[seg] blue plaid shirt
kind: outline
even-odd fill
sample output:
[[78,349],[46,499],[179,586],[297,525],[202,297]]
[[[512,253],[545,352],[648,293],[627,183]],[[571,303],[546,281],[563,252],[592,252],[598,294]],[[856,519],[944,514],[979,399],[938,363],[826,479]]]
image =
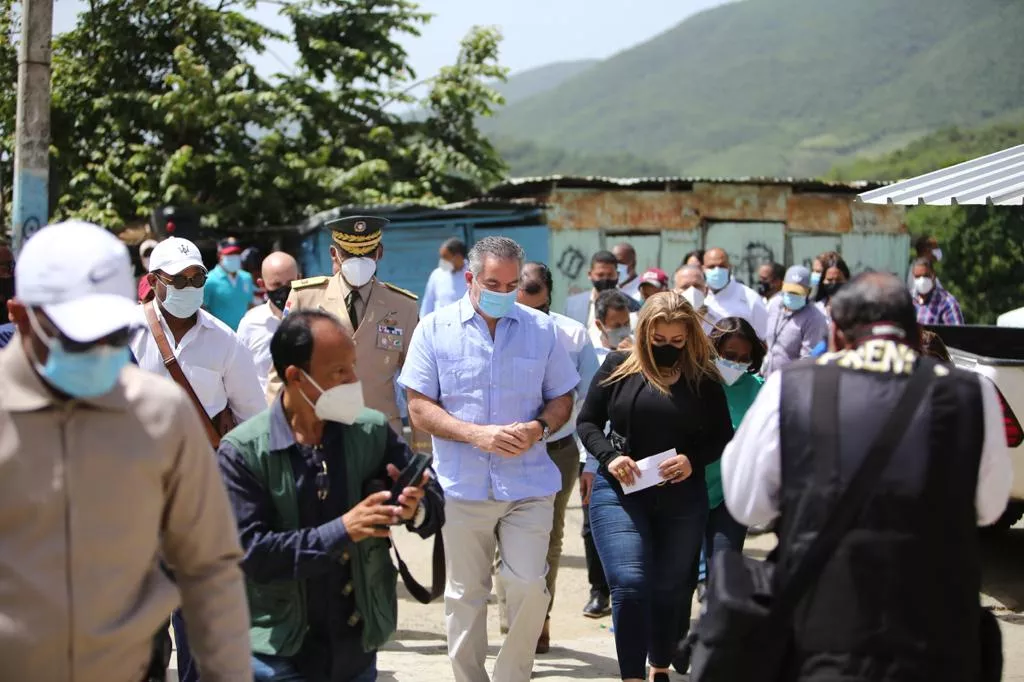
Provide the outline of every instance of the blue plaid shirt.
[[924,325],[964,325],[964,319],[959,305],[955,297],[943,288],[936,286],[928,297],[923,299],[919,296],[914,296],[914,301],[918,323]]
[[[516,304],[508,315],[498,320],[493,340],[483,318],[476,312],[467,294],[456,304],[448,305],[424,317],[415,328],[398,383],[438,402],[454,418],[477,425],[498,425],[532,421],[540,414],[545,403],[573,391],[581,380],[574,363],[558,337],[557,324],[547,315]],[[513,501],[554,494],[561,489],[561,477],[544,444],[539,442],[518,457],[510,458],[478,450],[471,445],[433,437],[434,468],[446,495],[456,499]]]

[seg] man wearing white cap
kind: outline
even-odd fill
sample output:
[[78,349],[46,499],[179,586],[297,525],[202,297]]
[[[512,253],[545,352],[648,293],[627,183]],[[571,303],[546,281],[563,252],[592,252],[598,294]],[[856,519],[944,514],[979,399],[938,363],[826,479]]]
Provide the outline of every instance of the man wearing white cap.
[[[141,680],[150,663],[152,639],[180,598],[197,635],[193,643],[209,680],[252,680],[248,640],[248,617],[234,521],[212,452],[187,396],[171,382],[128,365],[131,328],[137,321],[131,261],[125,245],[100,227],[75,221],[46,227],[26,243],[17,267],[17,296],[7,305],[18,334],[0,354],[0,598],[0,659],[4,680],[101,682]],[[160,557],[175,571],[176,585],[159,568]]]
[[[136,318],[146,326],[133,337],[131,346],[140,366],[154,373],[171,377],[188,393],[201,417],[201,431],[214,447],[218,446],[220,437],[233,427],[263,411],[266,406],[251,353],[228,326],[201,308],[207,275],[198,247],[188,240],[172,237],[159,243],[151,253],[148,280],[155,293],[154,300],[141,305],[142,317],[136,311]],[[190,654],[190,645],[180,613],[175,613],[172,620],[177,644],[179,677],[184,682],[194,682],[200,678]]]

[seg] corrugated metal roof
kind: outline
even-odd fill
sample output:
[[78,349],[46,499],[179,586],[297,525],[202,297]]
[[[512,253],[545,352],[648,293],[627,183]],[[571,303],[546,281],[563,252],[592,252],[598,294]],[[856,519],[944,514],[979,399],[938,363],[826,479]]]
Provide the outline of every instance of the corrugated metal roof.
[[924,205],[1024,205],[1024,145],[1019,145],[1005,150],[923,175],[895,183],[883,188],[860,194],[859,199],[864,202],[878,204]]
[[688,177],[678,176],[625,178],[601,176],[577,176],[552,175],[532,177],[511,178],[490,189],[487,195],[504,197],[519,196],[546,191],[556,188],[575,189],[621,189],[667,191],[688,191],[695,183],[782,185],[792,186],[794,190],[802,192],[853,193],[885,186],[885,182],[860,181],[850,182],[836,182],[817,179],[769,177]]
[[393,222],[441,220],[506,217],[510,220],[525,219],[537,215],[544,204],[534,199],[507,199],[491,197],[483,197],[440,206],[430,206],[412,203],[392,205],[346,205],[318,213],[310,217],[297,226],[297,231],[301,234],[306,234],[322,227],[324,223],[343,216],[368,215],[386,217]]

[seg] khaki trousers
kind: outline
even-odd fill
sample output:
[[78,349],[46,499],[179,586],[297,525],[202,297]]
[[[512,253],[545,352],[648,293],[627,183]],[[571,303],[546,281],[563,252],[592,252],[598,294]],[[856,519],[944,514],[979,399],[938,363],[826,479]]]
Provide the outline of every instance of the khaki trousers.
[[552,524],[554,496],[509,502],[445,499],[446,520],[442,531],[446,549],[447,584],[445,594],[445,606],[448,649],[456,682],[488,682],[489,678],[484,667],[487,653],[486,608],[492,585],[492,566],[496,547],[503,558],[498,577],[506,595],[509,631],[494,665],[493,682],[526,682],[531,678],[536,645],[545,621],[550,598],[545,581],[547,569],[546,559]]

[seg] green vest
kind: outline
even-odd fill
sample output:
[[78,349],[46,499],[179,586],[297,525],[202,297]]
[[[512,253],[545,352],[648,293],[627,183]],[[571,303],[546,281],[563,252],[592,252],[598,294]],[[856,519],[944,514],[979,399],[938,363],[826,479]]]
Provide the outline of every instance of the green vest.
[[[363,622],[362,644],[365,651],[374,651],[387,642],[397,627],[396,571],[390,557],[390,540],[381,538],[367,538],[360,542],[350,544],[341,560],[350,564],[356,607],[355,617]],[[306,586],[304,580],[280,580],[269,583],[259,583],[247,577],[246,588],[250,613],[250,635],[252,650],[256,653],[291,657],[299,651],[308,627],[306,609]],[[288,451],[270,451],[270,413],[269,409],[231,430],[223,438],[240,452],[247,465],[270,493],[276,513],[272,529],[277,532],[300,530],[295,482]],[[350,508],[363,499],[362,484],[382,471],[387,424],[385,416],[380,412],[365,410],[358,423],[345,428],[343,441],[347,483],[347,498]]]

